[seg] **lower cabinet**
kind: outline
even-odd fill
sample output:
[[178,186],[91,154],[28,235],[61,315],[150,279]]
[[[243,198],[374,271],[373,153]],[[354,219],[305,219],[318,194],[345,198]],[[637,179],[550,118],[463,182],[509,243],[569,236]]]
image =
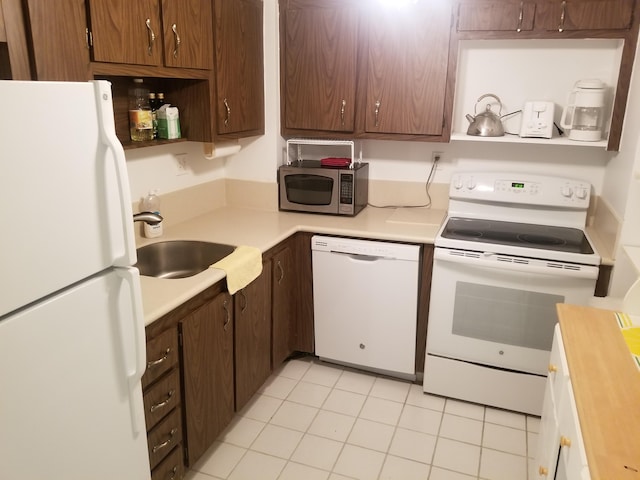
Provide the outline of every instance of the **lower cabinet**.
[[234,350],[235,368],[235,411],[241,410],[269,376],[271,371],[271,263],[268,259],[263,264],[263,271],[259,277],[234,295],[235,321],[235,346]]
[[565,480],[572,479],[589,480],[590,476],[576,408],[575,401],[561,335],[559,325],[556,325],[549,366],[549,372],[546,384],[538,443],[536,462],[536,478],[547,480]]
[[222,292],[179,322],[182,347],[182,358],[185,412],[186,443],[188,451],[188,464],[193,464],[205,452],[231,420],[234,413],[234,387],[233,366],[234,332],[233,300],[227,292]]
[[[181,478],[184,470],[182,459],[182,423],[178,336],[177,328],[173,327],[165,330],[161,334],[147,342],[147,369],[142,379],[143,391],[143,399],[147,432],[149,459],[153,478]],[[173,477],[168,473],[175,472]]]

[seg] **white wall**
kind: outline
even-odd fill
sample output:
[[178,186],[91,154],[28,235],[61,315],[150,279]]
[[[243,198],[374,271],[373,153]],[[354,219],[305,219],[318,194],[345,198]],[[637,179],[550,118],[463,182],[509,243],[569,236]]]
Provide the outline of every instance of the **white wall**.
[[640,246],[640,184],[636,176],[640,170],[640,56],[637,51],[632,77],[624,124],[619,152],[612,159],[605,173],[603,189],[603,196],[618,216],[623,222],[618,251],[616,255],[617,260],[614,268],[610,292],[612,296],[622,297],[637,276],[627,257],[621,249],[622,245]]

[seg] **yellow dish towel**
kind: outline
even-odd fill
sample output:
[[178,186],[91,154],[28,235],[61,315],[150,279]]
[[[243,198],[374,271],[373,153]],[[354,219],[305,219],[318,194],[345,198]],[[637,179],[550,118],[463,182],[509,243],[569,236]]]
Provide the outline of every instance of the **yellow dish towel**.
[[623,336],[635,363],[638,368],[640,368],[640,327],[635,324],[632,318],[628,314],[621,312],[616,312],[615,315]]
[[238,246],[231,254],[221,260],[210,266],[210,268],[217,268],[226,271],[227,287],[230,294],[234,294],[239,290],[245,287],[260,275],[262,271],[262,254],[260,250],[254,247],[246,246]]

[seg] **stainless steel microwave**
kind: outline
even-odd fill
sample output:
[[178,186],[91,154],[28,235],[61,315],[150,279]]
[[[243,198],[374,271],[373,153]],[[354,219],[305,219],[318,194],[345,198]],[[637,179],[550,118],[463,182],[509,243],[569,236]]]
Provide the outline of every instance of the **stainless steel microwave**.
[[354,163],[353,168],[321,166],[320,161],[312,160],[301,160],[280,167],[278,172],[279,194],[279,210],[352,216],[360,212],[368,203],[368,181],[369,167],[368,163]]

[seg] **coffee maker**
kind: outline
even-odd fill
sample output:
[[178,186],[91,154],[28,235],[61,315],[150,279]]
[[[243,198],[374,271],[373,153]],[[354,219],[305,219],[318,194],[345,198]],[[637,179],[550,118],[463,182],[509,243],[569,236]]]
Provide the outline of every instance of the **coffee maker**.
[[587,79],[576,82],[573,89],[570,93],[561,118],[561,126],[566,129],[571,129],[568,138],[572,140],[583,141],[601,141],[603,130],[604,102],[606,85],[601,81],[597,79]]

